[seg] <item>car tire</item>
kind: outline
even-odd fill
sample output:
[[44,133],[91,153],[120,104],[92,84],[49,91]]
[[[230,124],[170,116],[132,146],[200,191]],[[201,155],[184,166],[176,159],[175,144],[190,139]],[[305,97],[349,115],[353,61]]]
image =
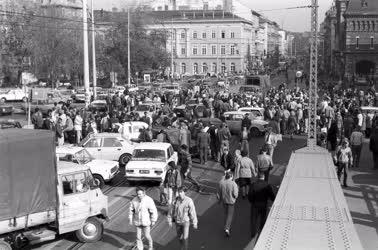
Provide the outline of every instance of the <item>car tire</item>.
[[6,102],[6,98],[1,98],[0,101],[0,103],[5,103]]
[[252,137],[257,137],[261,135],[261,134],[258,128],[254,127],[252,129],[251,127],[250,133]]
[[22,102],[26,103],[28,100],[28,98],[27,97],[23,97],[22,100]]
[[12,250],[12,249],[11,245],[7,242],[3,240],[0,240],[0,250]]
[[119,159],[119,165],[122,166],[126,166],[126,165],[130,160],[132,156],[130,154],[124,153],[126,154],[122,154]]
[[97,218],[93,217],[87,219],[82,228],[76,231],[75,234],[78,239],[80,242],[91,243],[99,241],[102,237],[104,229],[103,223]]
[[102,176],[98,175],[99,174],[94,174],[93,177],[95,180],[99,188],[102,189],[104,187],[105,183],[105,182]]

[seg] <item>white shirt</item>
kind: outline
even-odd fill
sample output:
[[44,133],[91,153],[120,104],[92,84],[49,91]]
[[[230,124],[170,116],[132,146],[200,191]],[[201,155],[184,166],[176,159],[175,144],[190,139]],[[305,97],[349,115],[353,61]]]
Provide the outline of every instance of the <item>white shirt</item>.
[[363,120],[363,116],[360,112],[357,116],[358,120],[358,126],[362,126]]

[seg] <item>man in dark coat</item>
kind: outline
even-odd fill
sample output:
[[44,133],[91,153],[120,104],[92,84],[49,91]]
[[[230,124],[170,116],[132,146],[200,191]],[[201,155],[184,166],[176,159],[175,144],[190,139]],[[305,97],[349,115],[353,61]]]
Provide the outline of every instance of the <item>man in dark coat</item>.
[[223,154],[221,155],[221,159],[220,161],[221,165],[225,170],[229,170],[234,171],[235,169],[235,155],[233,155],[230,151],[229,153],[229,148],[225,147],[223,150]]
[[369,148],[372,153],[374,163],[374,167],[372,167],[376,170],[378,170],[378,128],[376,127],[375,127],[372,134],[370,138]]
[[204,131],[202,125],[200,128],[201,132],[197,135],[197,146],[199,151],[200,159],[200,164],[206,164],[207,160],[208,153],[208,149],[210,144],[210,135]]
[[268,200],[274,201],[275,197],[272,186],[268,182],[264,180],[264,172],[259,172],[258,177],[258,181],[251,184],[250,189],[248,194],[248,198],[251,204],[251,228],[252,238],[253,238],[260,233],[265,223],[267,214],[268,206]]
[[211,156],[214,161],[219,161],[219,151],[220,145],[218,138],[217,127],[213,124],[210,121],[210,127],[208,131],[208,132],[210,135],[210,144]]

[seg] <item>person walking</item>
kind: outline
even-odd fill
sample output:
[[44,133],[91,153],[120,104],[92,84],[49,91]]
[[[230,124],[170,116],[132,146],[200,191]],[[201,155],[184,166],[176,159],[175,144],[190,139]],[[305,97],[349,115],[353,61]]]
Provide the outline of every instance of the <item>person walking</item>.
[[337,173],[339,181],[340,181],[342,173],[344,175],[343,182],[344,187],[348,187],[347,182],[347,175],[349,167],[352,165],[353,161],[352,152],[349,146],[348,138],[344,138],[341,143],[341,145],[337,147],[336,152],[334,158],[335,163],[336,161],[337,169]]
[[192,178],[191,174],[192,162],[191,156],[187,145],[184,144],[180,146],[179,159],[179,165],[181,166],[180,171],[182,181],[183,183],[186,179],[193,184],[196,188],[197,192],[200,192],[200,186],[198,182],[193,178]]
[[204,131],[203,127],[201,125],[200,129],[200,133],[197,136],[197,145],[199,152],[200,160],[200,164],[206,164],[208,155],[208,151],[210,144],[210,135]]
[[248,199],[251,204],[251,235],[253,239],[258,233],[260,233],[265,223],[268,209],[268,200],[274,201],[275,197],[272,186],[268,182],[264,180],[265,176],[263,172],[259,172],[258,176],[258,180],[256,182],[251,184],[250,189],[248,195]]
[[80,111],[77,111],[76,114],[74,121],[74,129],[76,133],[76,143],[79,144],[82,138],[82,133],[83,119],[80,114]]
[[378,129],[377,127],[372,130],[372,131],[370,139],[369,148],[372,153],[373,159],[374,164],[373,169],[378,170]]
[[242,151],[241,154],[242,159],[241,157],[239,164],[239,168],[238,173],[235,174],[238,176],[238,182],[241,189],[243,199],[247,198],[249,186],[251,183],[251,177],[256,176],[256,172],[254,164],[252,160],[248,157],[248,153],[246,151]]
[[221,127],[218,131],[218,139],[220,143],[220,155],[224,154],[223,153],[222,151],[225,147],[229,148],[229,141],[231,138],[231,134],[226,123],[222,123]]
[[181,188],[182,183],[181,176],[175,163],[176,162],[169,162],[169,167],[170,167],[167,172],[163,183],[164,188],[167,190],[167,202],[169,209],[175,197],[177,197],[177,191],[180,186]]
[[271,156],[267,154],[268,148],[265,144],[261,149],[260,152],[261,153],[257,156],[256,167],[259,173],[264,173],[264,179],[267,183],[268,182],[270,170],[273,168],[273,164]]
[[193,200],[189,197],[185,195],[187,190],[185,187],[180,187],[178,190],[178,196],[175,200],[170,210],[169,210],[167,218],[170,228],[174,222],[175,223],[177,235],[181,245],[181,250],[188,250],[189,248],[188,239],[189,241],[189,233],[190,223],[192,223],[194,229],[198,229],[198,221],[196,211]]
[[233,180],[233,175],[231,171],[226,171],[225,177],[219,183],[218,191],[217,196],[219,200],[219,203],[222,203],[224,208],[225,216],[225,224],[224,229],[225,235],[229,237],[230,235],[230,231],[233,218],[234,210],[235,203],[239,192],[237,184]]
[[235,159],[234,155],[230,152],[229,153],[229,148],[225,147],[224,146],[222,157],[221,155],[220,163],[223,168],[227,171],[229,170],[234,171],[235,169]]
[[359,167],[360,158],[363,144],[363,138],[364,136],[359,126],[357,126],[353,132],[352,132],[350,140],[351,147],[353,160],[353,167]]
[[158,218],[158,214],[157,209],[153,200],[153,199],[145,194],[145,190],[141,187],[137,187],[136,192],[137,196],[131,202],[129,209],[129,221],[130,225],[134,225],[136,228],[136,232],[137,250],[143,250],[142,234],[143,232],[144,236],[148,241],[148,249],[151,250],[153,249],[153,241],[150,233],[151,229],[155,224]]
[[63,130],[64,128],[62,122],[62,120],[59,116],[57,123],[56,128],[55,126],[56,131],[56,135],[57,143],[58,146],[62,146],[64,143],[64,135]]
[[218,137],[218,130],[216,126],[211,122],[210,123],[210,127],[208,131],[208,132],[210,135],[210,147],[212,159],[217,162],[219,161],[219,157],[220,145]]

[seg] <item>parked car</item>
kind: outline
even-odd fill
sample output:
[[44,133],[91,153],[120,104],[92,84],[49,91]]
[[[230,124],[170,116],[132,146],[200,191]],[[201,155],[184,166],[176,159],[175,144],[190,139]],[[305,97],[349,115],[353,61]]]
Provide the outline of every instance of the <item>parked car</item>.
[[148,124],[144,122],[136,121],[131,121],[123,123],[119,130],[119,133],[121,133],[123,137],[128,139],[131,140],[135,140],[139,138],[141,128],[148,128]]
[[85,102],[86,100],[85,94],[85,90],[83,89],[79,89],[70,97],[72,98],[74,102]]
[[7,115],[11,115],[13,112],[13,106],[5,104],[0,104],[0,116]]
[[27,99],[27,95],[24,90],[20,89],[12,89],[1,92],[0,93],[0,103],[4,103],[8,101],[22,101],[26,102],[28,98]]
[[93,112],[99,111],[100,112],[106,112],[107,110],[107,104],[106,100],[96,100],[92,102],[89,106],[89,110]]
[[248,112],[251,120],[257,119],[262,120],[264,120],[264,108],[254,107],[241,107],[243,108],[239,108],[238,111],[247,112]]
[[80,142],[79,146],[84,147],[93,157],[97,159],[108,160],[114,160],[118,161],[120,166],[124,166],[130,161],[134,147],[134,143],[128,140],[118,133],[99,133],[95,134],[90,134],[84,139]]
[[[227,124],[229,128],[231,133],[236,134],[240,134],[241,132],[241,123],[244,116],[247,112],[237,111],[232,111],[228,112],[225,112],[224,115],[226,123]],[[251,127],[247,129],[250,131],[250,135],[253,136],[259,136],[265,134],[267,128],[268,122],[267,122],[263,120],[256,119],[251,121]]]
[[2,120],[4,121],[0,121],[0,129],[19,128],[22,128],[22,126],[18,121],[10,120]]
[[131,182],[138,181],[156,181],[160,183],[164,181],[166,173],[169,167],[168,164],[169,162],[173,162],[177,163],[178,157],[177,152],[174,151],[172,145],[169,143],[164,143],[150,142],[148,143],[142,143],[135,147],[131,161],[127,165],[125,169],[125,176],[127,180]]
[[115,177],[119,170],[119,166],[117,161],[95,159],[87,150],[81,147],[69,146],[60,146],[56,148],[56,153],[58,161],[66,161],[76,163],[82,165],[88,166],[92,173],[95,180],[96,180],[99,187],[102,188],[104,187],[105,183],[111,181]]
[[152,113],[155,112],[158,107],[161,107],[161,103],[145,102],[147,103],[142,103],[138,105],[135,109],[135,112],[139,114],[140,117],[144,116],[144,112],[147,112],[148,116],[152,117]]

